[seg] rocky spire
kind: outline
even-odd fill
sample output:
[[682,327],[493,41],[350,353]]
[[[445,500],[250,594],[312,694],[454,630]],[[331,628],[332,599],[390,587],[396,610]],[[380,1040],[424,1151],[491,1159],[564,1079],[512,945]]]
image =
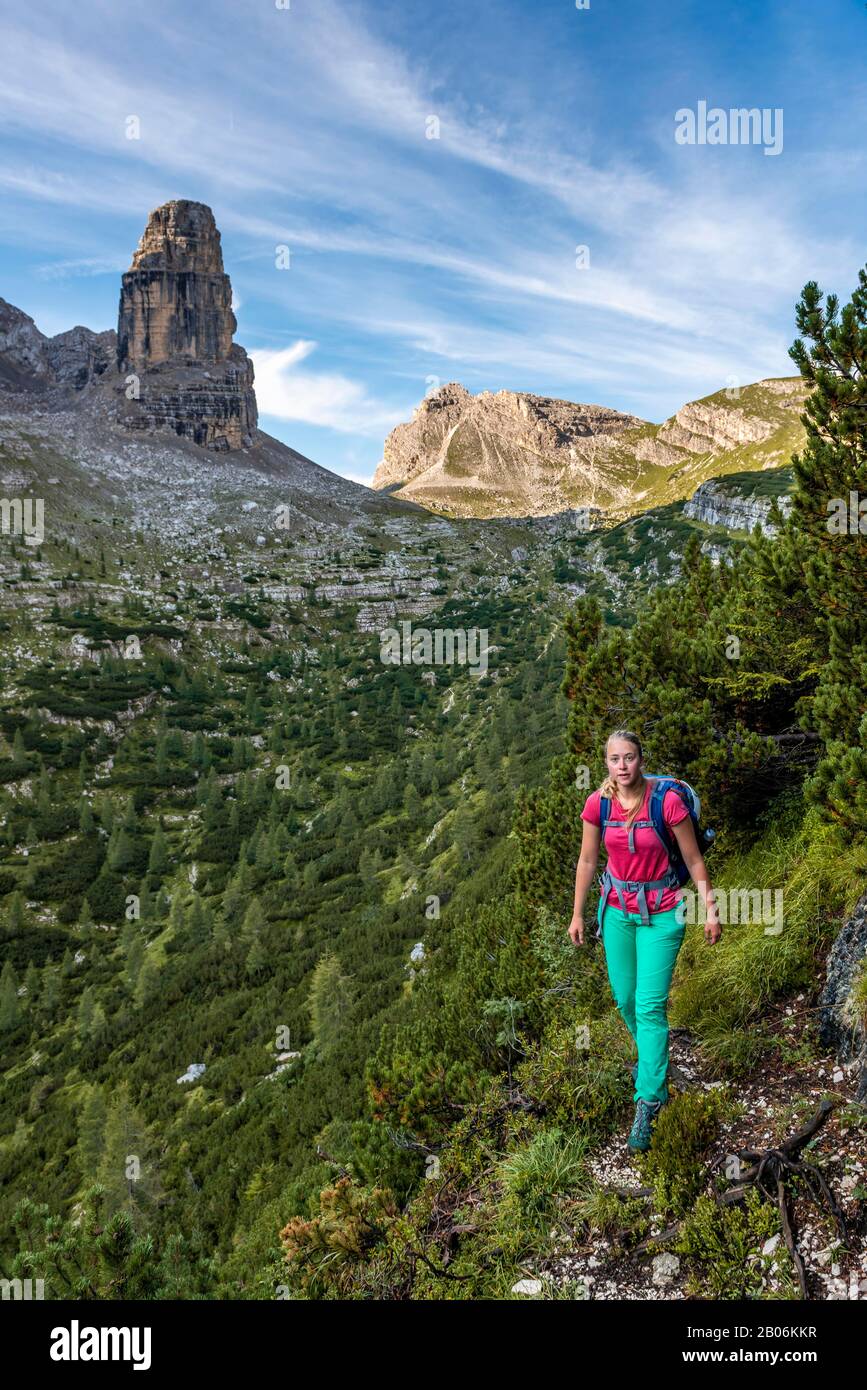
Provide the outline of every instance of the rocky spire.
[[122,277],[118,327],[118,368],[153,366],[172,359],[184,359],[190,362],[216,362],[228,360],[237,323],[231,307],[232,297],[229,277],[224,273],[220,237],[210,208],[200,203],[181,199],[166,204],[152,212],[129,269]]
[[220,235],[209,207],[191,200],[173,200],[152,211],[129,270],[123,275],[119,306],[117,356],[118,369],[134,382],[133,400],[122,411],[123,422],[131,428],[167,430],[213,448],[237,448],[250,443],[257,424],[252,365],[243,349],[231,342],[237,325],[232,308],[231,282],[223,267]]

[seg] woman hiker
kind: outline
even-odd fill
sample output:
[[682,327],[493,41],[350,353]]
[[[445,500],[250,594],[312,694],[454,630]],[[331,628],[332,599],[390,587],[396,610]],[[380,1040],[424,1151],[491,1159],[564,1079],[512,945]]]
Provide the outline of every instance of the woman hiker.
[[[633,1067],[635,1114],[628,1148],[647,1150],[658,1111],[669,1099],[667,1083],[669,1037],[667,1002],[676,959],[686,931],[677,908],[684,895],[681,886],[658,886],[669,875],[669,856],[648,817],[648,799],[653,782],[644,776],[641,742],[635,734],[621,728],[610,735],[605,746],[608,775],[601,787],[588,796],[581,814],[584,822],[582,844],[577,866],[573,917],[568,930],[574,945],[584,945],[583,905],[597,866],[601,840],[600,797],[611,798],[609,819],[605,829],[605,845],[611,877],[633,884],[635,889],[610,887],[600,908],[600,929],[613,996],[638,1050],[638,1062]],[[714,945],[722,935],[712,889],[687,806],[671,788],[664,793],[662,812],[665,824],[670,828],[706,908],[705,938]]]

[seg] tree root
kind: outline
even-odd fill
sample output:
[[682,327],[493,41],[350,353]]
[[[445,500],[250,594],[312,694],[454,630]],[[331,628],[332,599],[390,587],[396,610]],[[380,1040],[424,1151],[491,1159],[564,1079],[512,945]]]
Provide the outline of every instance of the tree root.
[[[840,1100],[823,1100],[808,1123],[778,1147],[759,1152],[745,1149],[738,1152],[737,1158],[752,1165],[738,1174],[735,1186],[714,1195],[719,1207],[725,1207],[745,1200],[747,1191],[752,1187],[758,1188],[762,1195],[778,1206],[784,1238],[795,1268],[802,1298],[808,1299],[804,1262],[797,1245],[792,1224],[791,1197],[787,1189],[787,1182],[793,1174],[805,1179],[806,1195],[833,1218],[843,1244],[847,1245],[848,1233],[846,1217],[820,1168],[814,1164],[799,1158],[802,1149],[827,1121],[834,1109],[840,1104]],[[634,1247],[636,1253],[670,1240],[679,1233],[681,1221]],[[710,1166],[710,1173],[724,1168],[728,1155],[719,1155]]]

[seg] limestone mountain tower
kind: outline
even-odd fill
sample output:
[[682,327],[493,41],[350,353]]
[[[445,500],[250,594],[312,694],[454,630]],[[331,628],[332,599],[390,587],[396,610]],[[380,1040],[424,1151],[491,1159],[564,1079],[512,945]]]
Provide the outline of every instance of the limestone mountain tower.
[[120,418],[130,429],[168,430],[209,448],[236,449],[252,443],[258,422],[251,363],[244,349],[232,342],[237,323],[233,310],[230,278],[224,271],[220,236],[211,209],[199,202],[175,199],[152,211],[129,270],[122,277],[118,318],[117,365],[127,384]]

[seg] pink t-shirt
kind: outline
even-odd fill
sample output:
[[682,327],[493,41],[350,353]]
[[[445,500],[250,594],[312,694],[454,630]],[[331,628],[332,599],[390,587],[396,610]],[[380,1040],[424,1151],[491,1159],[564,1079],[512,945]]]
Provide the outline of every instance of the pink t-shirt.
[[[663,878],[668,871],[668,854],[651,826],[634,829],[634,853],[629,852],[627,828],[609,825],[612,819],[626,819],[628,813],[617,799],[612,798],[608,822],[603,841],[612,873],[618,878],[644,882]],[[674,827],[689,816],[689,812],[677,793],[669,788],[663,799],[663,818],[667,826]],[[651,913],[667,911],[676,906],[683,896],[683,888],[665,888],[660,901],[657,889],[646,893],[648,909]],[[597,789],[588,796],[580,818],[600,827],[600,793]],[[637,892],[621,889],[627,912],[640,911]],[[653,783],[648,781],[643,804],[635,820],[649,819],[649,799]],[[609,890],[606,902],[619,907],[621,902],[613,885]]]

